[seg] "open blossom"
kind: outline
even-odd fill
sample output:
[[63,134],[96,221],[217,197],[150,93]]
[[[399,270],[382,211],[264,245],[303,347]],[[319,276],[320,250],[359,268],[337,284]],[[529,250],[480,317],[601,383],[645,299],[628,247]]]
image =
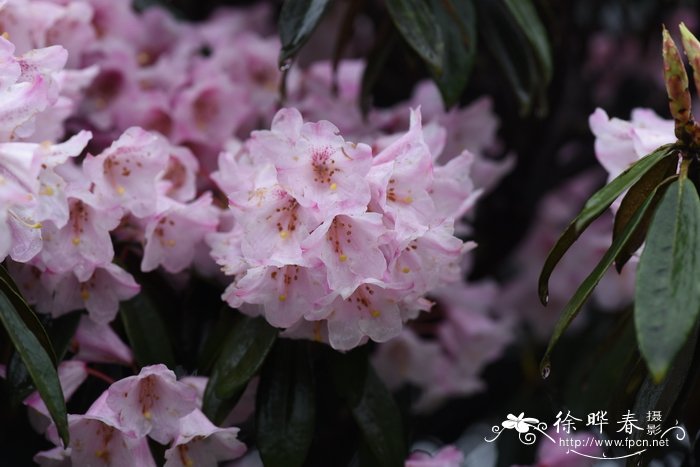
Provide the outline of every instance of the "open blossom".
[[[271,131],[256,131],[236,154],[223,153],[220,158],[220,170],[212,176],[228,196],[235,224],[232,230],[209,236],[214,257],[226,273],[236,275],[223,297],[230,305],[254,314],[263,313],[272,325],[309,331],[316,337],[327,335],[332,347],[349,350],[366,340],[385,341],[400,333],[403,322],[431,306],[422,296],[432,289],[459,278],[459,259],[469,247],[453,235],[454,219],[464,214],[465,206],[450,198],[474,195],[468,178],[469,160],[454,166],[453,174],[441,171],[437,181],[434,176],[434,159],[424,139],[418,111],[413,112],[409,131],[374,156],[369,145],[346,142],[331,122],[306,123],[295,109],[283,109],[274,117]],[[464,189],[442,190],[453,180],[465,181]],[[250,306],[260,305],[261,311]]]
[[196,392],[191,386],[177,381],[175,374],[164,365],[160,364],[142,368],[138,375],[123,379],[110,386],[106,400],[107,407],[113,410],[122,430],[141,438],[147,434],[160,443],[166,443],[174,437],[178,429],[180,419],[194,410],[196,405]]
[[599,108],[589,117],[589,123],[592,131],[596,138],[595,143],[596,156],[603,167],[608,171],[610,180],[616,177],[634,163],[660,146],[675,142],[674,125],[672,120],[663,119],[649,109],[633,109],[630,122],[616,118],[609,118],[605,111]]
[[191,466],[216,467],[221,462],[235,459],[242,456],[246,451],[246,446],[237,439],[239,429],[234,427],[220,428],[213,425],[199,409],[196,409],[180,419],[178,433],[172,445],[165,453],[165,467],[187,467]]

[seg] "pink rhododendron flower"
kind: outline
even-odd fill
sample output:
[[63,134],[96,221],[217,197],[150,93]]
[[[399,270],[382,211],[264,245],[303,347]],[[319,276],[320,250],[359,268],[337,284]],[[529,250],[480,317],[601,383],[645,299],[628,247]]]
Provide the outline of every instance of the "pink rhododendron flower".
[[427,453],[418,451],[411,454],[405,463],[405,467],[460,467],[464,459],[464,456],[461,451],[454,446],[449,445],[444,447],[432,455]]
[[133,364],[133,355],[130,349],[112,329],[108,324],[98,324],[88,317],[83,316],[80,320],[71,344],[71,350],[75,353],[74,359],[86,362],[97,363],[116,363],[128,366]]
[[605,111],[601,109],[597,109],[589,118],[591,129],[596,138],[595,146],[596,156],[603,167],[608,171],[610,180],[616,177],[634,163],[660,146],[677,141],[673,129],[673,121],[663,119],[648,109],[633,109],[631,121],[627,121],[616,118],[610,119]]
[[[444,314],[444,319],[432,329],[422,330],[422,335],[429,333],[435,335],[432,339],[421,337],[409,327],[396,338],[379,346],[372,362],[390,389],[397,389],[408,382],[422,389],[421,395],[413,408],[419,412],[433,409],[450,397],[458,397],[473,394],[484,389],[480,374],[485,366],[499,358],[512,339],[511,320],[492,316],[499,291],[494,283],[473,284],[461,283],[433,291],[430,296],[436,300]],[[419,321],[415,325],[418,331],[422,329]]]
[[[441,171],[437,181],[433,178],[434,158],[423,138],[419,112],[413,112],[409,131],[373,157],[369,146],[345,141],[335,126],[328,122],[304,123],[299,111],[284,108],[274,117],[271,131],[258,131],[234,154],[221,154],[219,171],[212,176],[229,197],[234,226],[228,231],[209,236],[213,256],[225,272],[236,276],[223,297],[229,304],[251,314],[261,314],[252,305],[258,305],[270,323],[285,328],[310,331],[317,337],[326,333],[318,327],[327,327],[328,340],[336,349],[350,349],[368,338],[383,342],[399,334],[403,322],[430,307],[422,295],[438,286],[455,281],[459,276],[459,262],[463,252],[471,247],[454,236],[454,221],[471,203],[449,201],[452,196],[474,196],[468,176],[469,162],[454,164],[451,172]],[[318,323],[309,327],[297,325],[301,319]]]
[[166,443],[174,437],[178,429],[179,420],[194,410],[196,403],[196,393],[192,387],[177,381],[175,374],[164,365],[160,364],[142,368],[138,375],[122,379],[111,385],[107,392],[106,405],[114,412],[120,427],[126,432],[137,437],[148,435],[160,443]]
[[[537,461],[531,467],[588,467],[594,465],[595,460],[589,456],[598,457],[603,457],[602,449],[585,440],[596,437],[593,434],[586,432],[572,434],[560,433],[551,428],[547,433],[554,441],[547,438],[542,438],[539,443],[537,451]],[[576,453],[570,451],[574,450],[569,446],[578,441],[581,446],[576,449]],[[560,440],[567,441],[569,448],[565,445],[560,445]]]
[[216,467],[220,462],[235,459],[242,456],[246,451],[246,446],[237,439],[238,428],[219,428],[213,425],[200,410],[196,409],[180,419],[178,432],[173,444],[165,453],[166,467],[188,467],[194,465],[205,467]]

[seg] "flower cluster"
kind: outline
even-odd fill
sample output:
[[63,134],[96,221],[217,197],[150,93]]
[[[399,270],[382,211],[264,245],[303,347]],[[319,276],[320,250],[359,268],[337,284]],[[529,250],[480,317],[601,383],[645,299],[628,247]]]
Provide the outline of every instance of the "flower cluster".
[[347,142],[331,122],[305,123],[296,109],[283,109],[275,116],[270,131],[256,131],[237,153],[222,153],[219,171],[212,176],[229,198],[234,225],[230,231],[209,236],[214,256],[227,274],[237,275],[223,296],[231,306],[260,305],[242,309],[254,314],[263,314],[272,325],[290,329],[290,333],[310,332],[320,340],[325,335],[336,350],[355,347],[368,337],[376,341],[385,341],[401,332],[402,322],[431,306],[423,297],[428,291],[459,278],[459,263],[462,253],[471,246],[453,236],[454,220],[471,207],[478,192],[474,190],[468,175],[473,155],[466,151],[444,166],[437,166],[424,138],[419,111],[413,111],[409,130],[375,155],[367,144]]
[[[59,464],[66,459],[74,466],[88,465],[151,466],[159,465],[154,460],[148,444],[148,437],[162,444],[171,444],[164,454],[166,467],[185,467],[193,465],[215,467],[219,462],[238,458],[245,453],[247,447],[237,439],[238,427],[220,428],[212,424],[202,412],[197,401],[197,388],[183,380],[178,381],[174,373],[161,364],[142,368],[138,375],[125,378],[112,384],[92,405],[84,415],[69,415],[70,446],[61,447],[54,425],[47,431],[47,435],[58,447],[38,453],[34,459],[38,464],[46,466]],[[70,371],[58,372],[64,384],[64,392],[67,398],[86,377],[83,366]],[[46,415],[37,396],[24,402]]]

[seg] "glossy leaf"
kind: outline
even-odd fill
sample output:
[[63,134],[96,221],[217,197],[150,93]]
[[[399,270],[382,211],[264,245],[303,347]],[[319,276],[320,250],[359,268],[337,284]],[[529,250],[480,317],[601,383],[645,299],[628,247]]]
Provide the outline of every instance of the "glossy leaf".
[[312,369],[309,355],[304,342],[296,341],[280,340],[263,367],[258,388],[256,410],[257,445],[265,466],[276,467],[297,467],[303,465],[313,439],[315,422],[315,399]]
[[614,260],[627,242],[641,221],[644,215],[649,208],[652,202],[653,196],[649,196],[639,208],[627,225],[623,232],[615,239],[610,247],[593,270],[586,278],[578,288],[563,310],[556,324],[541,364],[541,368],[543,372],[548,371],[549,363],[549,356],[554,347],[564,332],[568,327],[592,293],[599,282],[613,263]]
[[398,38],[398,34],[395,28],[391,27],[387,27],[387,29],[380,30],[378,39],[367,57],[367,63],[362,78],[359,102],[363,115],[367,115],[372,106],[372,92],[382,73],[390,56],[396,45]]
[[635,294],[635,322],[639,347],[655,382],[662,380],[678,352],[685,342],[697,319],[700,306],[700,199],[693,183],[683,177],[671,185],[658,206],[650,227],[637,271]]
[[4,266],[0,265],[0,289],[4,292],[16,311],[24,322],[28,329],[33,332],[39,342],[46,352],[55,367],[59,363],[50,340],[44,328],[35,313],[23,298],[19,289],[7,271]]
[[237,322],[236,318],[239,317],[226,305],[219,311],[219,315],[213,324],[199,354],[198,363],[198,369],[200,374],[207,374],[211,373],[213,366],[217,359],[231,330]]
[[27,368],[32,380],[47,408],[56,426],[60,436],[66,446],[69,442],[67,416],[65,402],[56,369],[51,359],[33,332],[28,329],[3,288],[0,292],[0,319],[17,352]]
[[[687,384],[693,380],[688,381],[697,343],[698,332],[697,327],[691,338],[686,343],[681,354],[669,372],[667,377],[659,384],[655,384],[651,378],[646,377],[637,393],[634,405],[634,413],[645,414],[651,411],[659,411],[666,417],[666,421],[670,422],[669,418],[679,397],[684,390],[688,390]],[[636,440],[642,437],[647,433],[634,431],[632,438]]]
[[334,379],[337,392],[346,400],[356,423],[363,435],[363,439],[380,465],[387,467],[401,467],[407,454],[400,412],[390,392],[379,378],[369,363],[366,353],[361,349],[336,357],[333,362]]
[[250,379],[257,373],[276,340],[277,330],[271,326],[262,318],[243,317],[230,333],[213,369],[218,377],[208,383],[214,387],[217,397],[224,399],[228,398],[245,386]]
[[673,157],[667,157],[658,162],[635,183],[630,188],[620,204],[615,217],[613,229],[613,240],[618,237],[638,208],[650,194],[653,190],[657,190],[651,206],[640,224],[615,260],[615,267],[619,273],[623,266],[642,245],[647,233],[655,207],[665,192],[665,188],[676,178],[677,158]]
[[[56,353],[58,361],[62,361],[69,347],[71,341],[74,335],[80,320],[81,312],[74,312],[62,316],[58,318],[53,318],[45,317],[46,332]],[[26,368],[22,360],[16,352],[12,356],[7,366],[7,380],[9,385],[12,389],[12,403],[19,404],[36,389]]]
[[442,73],[433,73],[433,77],[440,90],[446,107],[450,107],[458,101],[468,83],[476,52],[476,12],[472,0],[431,0],[432,9],[443,33],[445,57]]
[[543,111],[544,103],[544,89],[547,83],[539,74],[539,65],[527,40],[505,5],[500,1],[486,0],[475,0],[478,10],[479,32],[481,36],[481,42],[495,60],[497,65],[511,87],[519,104],[521,115],[530,114],[535,107]]
[[443,33],[435,16],[424,0],[384,0],[394,23],[404,39],[426,63],[433,73],[441,74],[444,68],[445,48],[443,37]]
[[665,145],[640,160],[590,197],[579,214],[571,223],[557,241],[546,258],[538,282],[538,291],[541,302],[546,305],[548,298],[548,285],[549,279],[554,269],[566,252],[586,228],[606,210],[622,193],[639,179],[662,159],[669,156],[673,145]]
[[282,45],[279,60],[280,66],[284,66],[298,51],[306,42],[322,17],[330,2],[329,0],[285,0],[282,6],[278,26],[280,38]]
[[540,19],[536,9],[531,0],[505,0],[505,4],[530,44],[541,69],[541,74],[547,84],[550,81],[552,73],[552,62],[551,51],[545,28]]
[[219,374],[214,370],[210,377],[203,396],[203,401],[202,410],[209,419],[216,425],[221,425],[234,408],[238,401],[239,401],[245,390],[246,385],[241,387],[229,397],[223,398],[218,397],[214,388],[216,383],[219,379]]
[[176,364],[172,346],[162,318],[147,295],[143,291],[133,298],[120,304],[120,314],[126,333],[137,363],[141,366],[145,366],[160,363],[164,364],[173,369]]

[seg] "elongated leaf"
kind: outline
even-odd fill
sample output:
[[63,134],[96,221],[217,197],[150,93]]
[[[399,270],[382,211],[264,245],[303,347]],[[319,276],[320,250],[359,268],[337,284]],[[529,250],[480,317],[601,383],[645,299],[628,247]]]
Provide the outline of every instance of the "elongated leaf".
[[649,227],[654,209],[665,192],[665,188],[674,180],[677,166],[677,159],[673,157],[666,157],[660,161],[641,177],[636,183],[632,185],[623,199],[616,213],[613,230],[613,241],[622,232],[638,207],[649,195],[652,191],[657,190],[651,207],[636,230],[615,260],[615,266],[619,273],[623,266],[642,245]]
[[[62,361],[67,351],[72,338],[80,320],[81,312],[73,312],[54,319],[47,317],[43,320],[46,324],[46,332],[56,353],[58,361]],[[30,376],[20,356],[16,352],[11,358],[7,367],[7,379],[8,383],[12,389],[12,404],[20,404],[35,388]]]
[[402,466],[407,453],[399,409],[389,391],[379,378],[367,360],[367,354],[360,349],[336,357],[333,362],[333,368],[335,385],[338,392],[346,400],[355,421],[363,435],[363,439],[382,467],[398,467]]
[[668,188],[653,218],[638,268],[635,292],[635,322],[639,347],[655,382],[661,382],[676,355],[685,342],[697,319],[700,308],[700,224],[700,199],[692,182],[683,177]]
[[303,342],[280,340],[263,368],[257,395],[256,414],[257,442],[264,465],[271,467],[299,467],[303,465],[313,438],[315,422],[315,400],[313,378],[309,355]]
[[548,298],[548,285],[549,279],[555,267],[570,247],[579,237],[584,230],[596,219],[627,189],[662,159],[669,156],[673,149],[673,145],[665,145],[640,160],[608,184],[595,193],[585,204],[582,210],[567,228],[550,251],[545,261],[539,278],[538,287],[539,296],[542,303],[546,305]]
[[552,64],[551,51],[546,31],[531,0],[505,0],[506,5],[532,47],[535,56],[540,66],[545,82],[549,82],[552,74]]
[[120,304],[120,314],[130,344],[137,362],[141,367],[158,363],[162,363],[173,369],[176,364],[172,346],[163,321],[160,315],[144,292],[142,292],[130,300]]
[[527,39],[503,2],[491,0],[475,0],[478,10],[479,32],[482,36],[481,42],[488,50],[495,60],[502,74],[509,83],[519,103],[521,115],[529,114],[534,107],[542,107],[543,92],[547,82],[539,76],[539,66]]
[[245,386],[250,379],[257,373],[274,343],[277,336],[277,330],[271,326],[262,318],[255,318],[243,317],[229,335],[225,345],[214,367],[218,378],[208,383],[213,385],[217,396],[222,399],[228,398]]
[[563,333],[568,327],[592,293],[598,283],[612,264],[614,260],[630,237],[641,221],[645,213],[652,203],[653,193],[642,205],[640,205],[637,211],[627,225],[625,229],[612,244],[611,246],[593,270],[586,278],[576,291],[563,310],[556,325],[541,363],[541,367],[543,374],[549,371],[549,355]]
[[237,315],[230,310],[229,306],[224,306],[220,311],[217,320],[213,325],[205,342],[200,352],[198,360],[198,369],[200,374],[207,374],[211,373],[214,364],[220,353],[233,326],[237,323],[236,319]]
[[202,410],[205,414],[214,424],[219,425],[223,423],[226,418],[231,412],[244,393],[246,385],[242,386],[238,391],[226,398],[219,398],[216,393],[215,389],[215,384],[219,379],[218,373],[214,370],[205,389],[203,397],[203,405]]
[[288,60],[292,58],[306,42],[317,25],[329,4],[329,0],[285,0],[282,6],[278,25],[282,48],[280,53],[279,62],[280,66],[285,66]]
[[372,92],[383,72],[389,58],[395,47],[398,40],[398,33],[394,27],[390,25],[387,27],[379,30],[379,36],[367,58],[367,64],[363,73],[359,100],[360,107],[363,115],[367,115],[372,106]]
[[39,342],[44,349],[55,367],[58,363],[55,352],[50,340],[44,328],[34,312],[29,306],[23,298],[17,285],[4,267],[0,264],[0,289],[5,292],[6,296],[10,301],[17,312],[29,330],[33,332]]
[[445,44],[445,58],[442,73],[433,73],[433,77],[440,90],[446,107],[450,107],[457,103],[468,82],[476,51],[476,12],[472,0],[431,0],[431,5],[437,21],[442,31]]
[[56,369],[48,355],[33,332],[29,330],[16,311],[12,302],[8,297],[4,290],[0,290],[0,320],[5,328],[17,352],[22,359],[29,373],[57,428],[59,434],[65,445],[68,446],[69,436],[66,408]]
[[384,0],[394,23],[404,39],[426,63],[433,72],[438,74],[442,73],[444,66],[444,57],[445,49],[442,30],[435,16],[424,0]]

